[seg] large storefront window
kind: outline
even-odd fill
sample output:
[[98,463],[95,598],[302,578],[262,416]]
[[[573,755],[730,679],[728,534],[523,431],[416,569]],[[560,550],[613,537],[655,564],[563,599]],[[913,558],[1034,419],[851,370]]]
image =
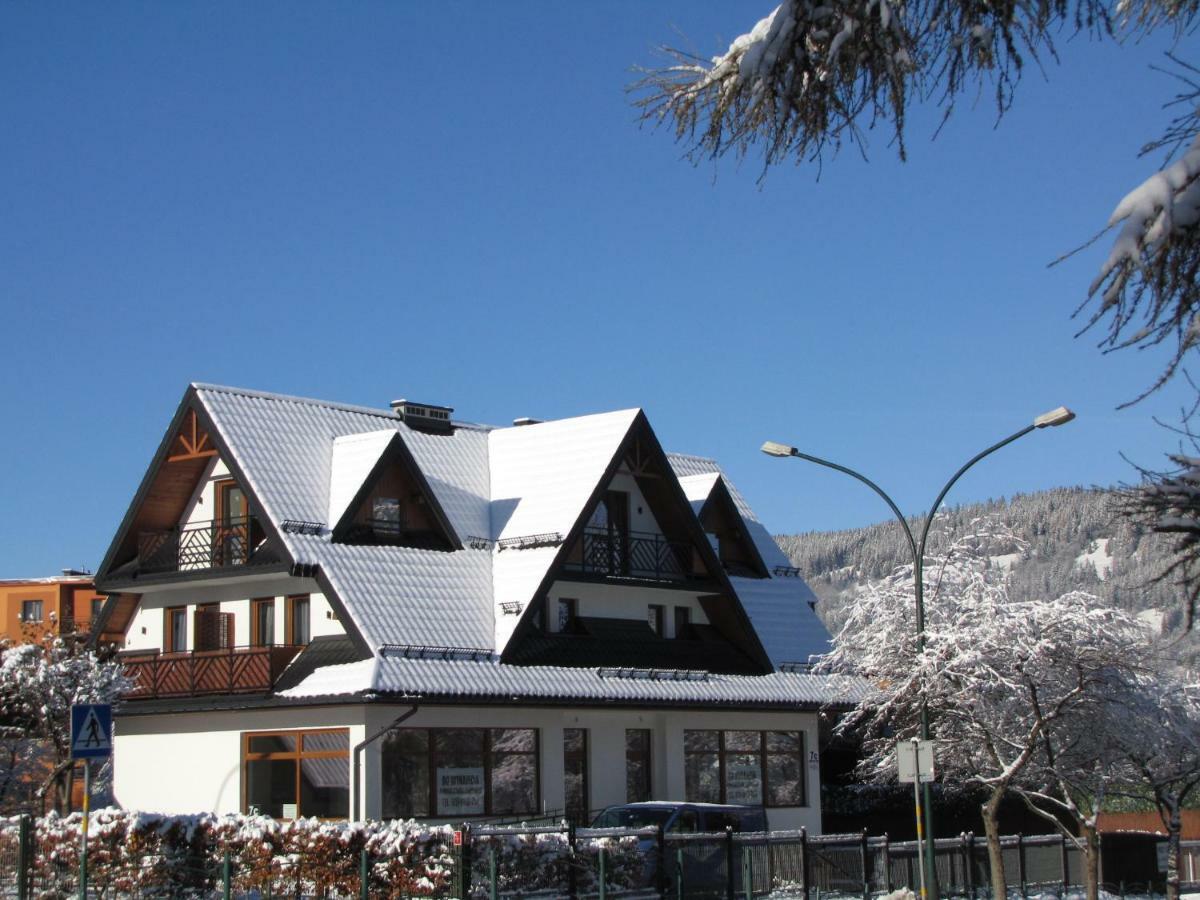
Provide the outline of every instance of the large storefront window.
[[244,808],[256,810],[271,817],[292,819],[304,816],[327,818],[345,818],[349,811],[349,733],[347,729],[328,729],[324,730],[244,734],[243,755],[245,795]]
[[687,801],[759,805],[785,807],[806,805],[803,733],[794,731],[701,731],[685,730],[685,793]]
[[382,741],[382,813],[385,818],[444,816],[455,818],[483,815],[510,815],[537,813],[540,787],[536,729],[406,729],[394,729]]

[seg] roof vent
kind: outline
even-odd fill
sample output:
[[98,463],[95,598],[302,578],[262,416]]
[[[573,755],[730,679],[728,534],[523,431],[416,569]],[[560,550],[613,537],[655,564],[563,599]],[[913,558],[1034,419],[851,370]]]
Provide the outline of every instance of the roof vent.
[[542,420],[529,417],[520,417],[513,420],[512,424],[517,427],[537,424],[541,424]]
[[454,432],[450,416],[454,408],[421,403],[403,399],[391,401],[391,407],[402,420],[412,429],[435,434],[450,434]]

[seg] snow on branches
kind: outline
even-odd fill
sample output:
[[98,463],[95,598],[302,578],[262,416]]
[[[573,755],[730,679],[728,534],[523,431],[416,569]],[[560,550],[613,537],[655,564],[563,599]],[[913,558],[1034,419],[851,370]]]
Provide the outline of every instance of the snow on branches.
[[5,801],[8,792],[36,781],[41,783],[36,793],[42,797],[56,783],[60,789],[60,802],[65,801],[66,786],[62,780],[71,767],[69,740],[70,708],[75,703],[110,703],[131,686],[116,659],[104,659],[85,647],[77,635],[49,638],[40,643],[14,644],[0,640],[0,804]]
[[819,157],[827,144],[837,150],[844,139],[863,147],[863,128],[890,121],[900,158],[904,158],[904,116],[911,98],[933,99],[950,111],[958,94],[973,84],[990,78],[999,113],[1007,110],[1026,58],[1036,59],[1041,49],[1053,53],[1049,31],[1070,19],[1077,28],[1108,29],[1107,8],[1098,0],[798,0],[786,0],[710,61],[672,48],[663,48],[672,64],[648,72],[633,88],[646,94],[637,101],[646,122],[672,121],[677,140],[692,142],[691,158],[719,157],[732,149],[742,156],[752,145],[762,145],[767,168],[792,156],[798,162]]
[[1172,340],[1175,349],[1158,379],[1139,399],[1159,387],[1176,374],[1185,357],[1200,341],[1200,284],[1200,172],[1200,85],[1192,78],[1200,72],[1174,57],[1189,90],[1175,98],[1187,111],[1173,122],[1167,134],[1144,149],[1143,154],[1165,147],[1187,146],[1181,156],[1128,193],[1115,207],[1107,226],[1118,230],[1109,254],[1088,291],[1088,302],[1097,301],[1084,330],[1106,319],[1108,332],[1101,345],[1109,349],[1152,346]]
[[923,647],[916,635],[911,568],[905,568],[867,590],[834,641],[834,650],[823,660],[822,669],[858,674],[876,685],[876,694],[861,703],[838,727],[842,732],[859,731],[864,735],[864,758],[859,772],[877,781],[894,777],[894,742],[916,734],[923,707],[928,711],[941,774],[953,782],[981,787],[987,798],[982,809],[996,891],[1004,885],[997,816],[1003,794],[1019,785],[1051,748],[1069,746],[1090,730],[1097,710],[1126,691],[1138,676],[1149,636],[1139,622],[1121,611],[1102,606],[1096,598],[1076,591],[1053,599],[1013,600],[1007,592],[1007,570],[991,563],[991,548],[1021,543],[996,522],[981,519],[970,534],[953,542],[944,558],[928,560]]

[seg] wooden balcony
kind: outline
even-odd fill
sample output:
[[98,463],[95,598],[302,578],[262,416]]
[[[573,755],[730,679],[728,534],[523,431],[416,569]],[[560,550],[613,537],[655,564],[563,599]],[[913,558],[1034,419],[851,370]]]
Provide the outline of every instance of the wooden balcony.
[[664,582],[681,582],[704,576],[696,565],[695,554],[691,545],[685,542],[672,541],[658,533],[627,532],[623,533],[600,528],[587,528],[564,564],[565,570],[596,578],[627,578]]
[[265,534],[257,518],[252,516],[229,520],[197,522],[184,527],[166,530],[141,532],[138,539],[137,571],[147,573],[186,572],[242,566],[262,565],[279,562],[278,554],[266,547]]
[[284,669],[302,648],[293,644],[255,647],[238,647],[177,653],[144,652],[136,651],[120,654],[125,673],[136,685],[121,698],[126,701],[149,699],[189,697],[222,694],[260,693],[269,692]]

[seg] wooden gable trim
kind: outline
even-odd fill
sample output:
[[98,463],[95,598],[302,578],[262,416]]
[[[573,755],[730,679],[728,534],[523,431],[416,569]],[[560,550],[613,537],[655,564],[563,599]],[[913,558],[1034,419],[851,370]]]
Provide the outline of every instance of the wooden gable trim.
[[451,550],[462,550],[463,546],[427,479],[404,441],[400,432],[396,431],[383,450],[370,471],[343,512],[338,522],[332,525],[331,541],[338,542],[343,541],[358,511],[384,472],[392,465],[399,464],[412,479],[423,498],[437,526],[441,529],[443,538],[449,543]]
[[169,424],[167,429],[119,525],[112,541],[96,573],[94,581],[98,589],[103,590],[102,584],[113,565],[115,558],[126,538],[136,516],[152,486],[160,468],[170,454],[171,447],[183,424],[186,415],[197,399],[195,386],[189,386]]
[[[565,537],[535,592],[527,604],[501,656],[501,662],[511,662],[515,646],[530,633],[539,600],[562,574],[567,554],[580,538],[588,520],[620,467],[635,447],[634,467],[644,470],[642,474],[633,477],[660,477],[655,473],[645,471],[653,460],[669,477],[662,477],[673,502],[681,511],[680,519],[705,568],[720,590],[720,597],[728,598],[733,611],[733,623],[738,626],[730,639],[768,674],[773,667],[728,577],[710,545],[701,525],[643,411],[639,410],[625,435],[569,532]],[[639,438],[647,440],[649,452],[643,455],[643,448],[636,444]],[[711,601],[705,605],[706,612],[713,605]]]
[[175,453],[167,457],[167,463],[212,457],[218,455],[217,450],[211,444],[208,432],[199,426],[197,415],[194,408],[189,410],[182,428],[175,439],[178,443]]
[[174,436],[179,432],[189,411],[195,411],[198,427],[204,429],[215,449],[246,494],[248,506],[252,514],[258,517],[270,540],[278,546],[292,575],[315,578],[347,634],[365,656],[373,656],[373,651],[327,577],[318,567],[314,573],[312,566],[298,566],[273,519],[266,513],[249,480],[205,409],[195,385],[189,385],[124,517],[94,579],[98,589],[102,591],[101,583],[109,574],[116,556],[136,518],[137,512],[153,484],[157,472],[169,456]]

